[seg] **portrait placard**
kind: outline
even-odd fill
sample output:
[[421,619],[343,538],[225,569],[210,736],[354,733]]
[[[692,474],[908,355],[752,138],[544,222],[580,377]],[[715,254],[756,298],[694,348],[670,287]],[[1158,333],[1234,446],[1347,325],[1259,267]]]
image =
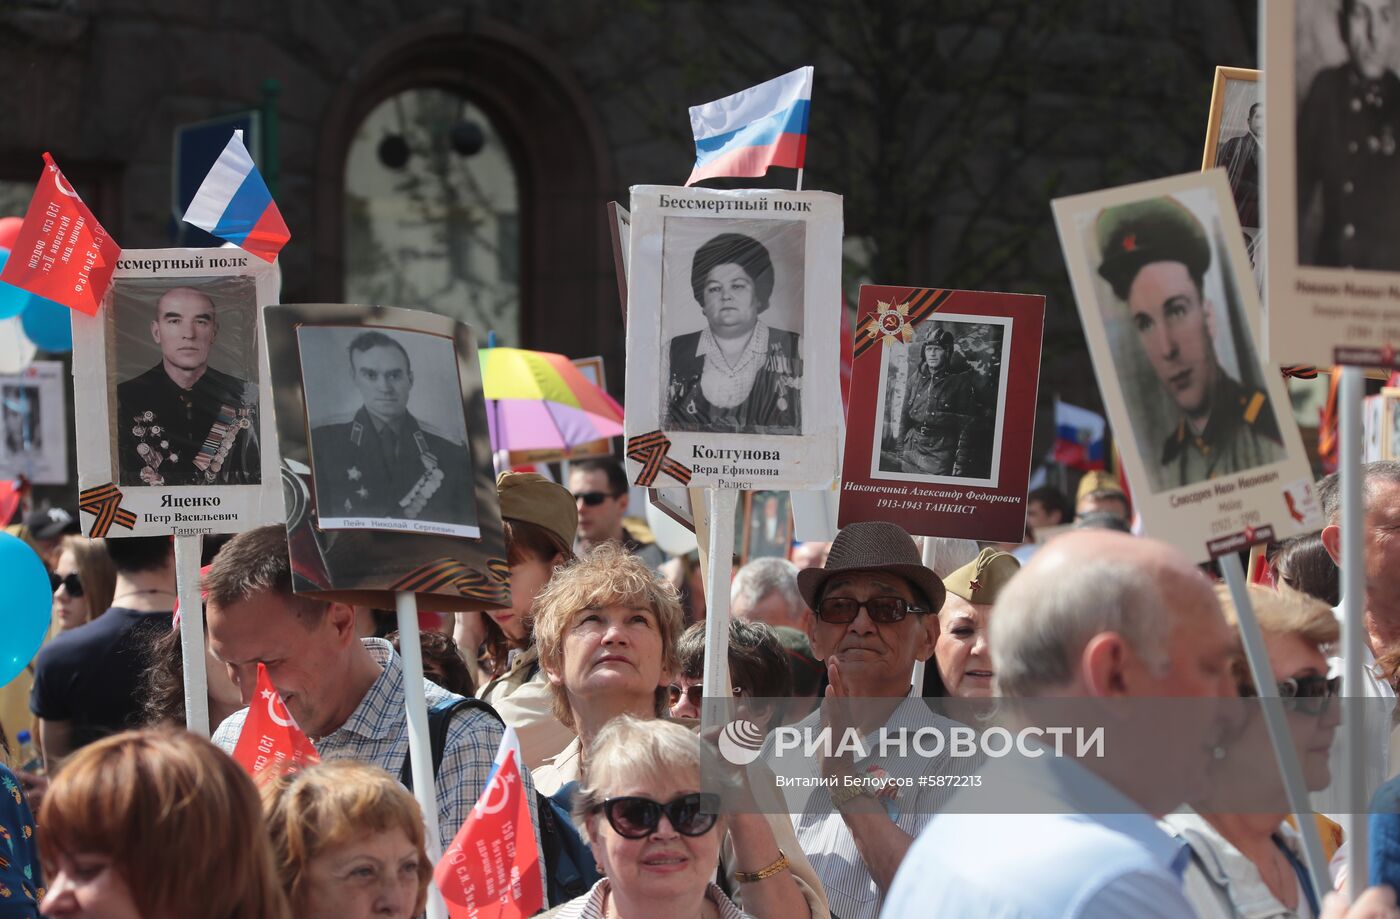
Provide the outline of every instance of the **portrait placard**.
[[1257,70],[1221,66],[1216,68],[1203,157],[1202,170],[1219,167],[1225,170],[1240,222],[1255,279],[1261,290],[1264,277],[1263,265],[1260,178],[1264,116]]
[[276,419],[295,590],[355,604],[393,608],[392,592],[417,593],[421,610],[495,609],[509,602],[509,586],[476,347],[470,328],[444,316],[411,310],[337,304],[277,305],[266,310],[268,345],[276,394]]
[[739,513],[743,515],[738,524],[737,534],[742,536],[742,544],[737,551],[742,564],[746,564],[758,558],[768,557],[787,558],[792,545],[792,521],[790,493],[777,491],[758,491],[745,493],[739,505]]
[[859,521],[882,520],[897,523],[912,534],[1020,543],[1023,539],[1045,306],[1044,296],[868,285],[860,293],[838,523],[842,527]]
[[691,487],[813,489],[829,486],[836,474],[841,410],[838,376],[841,239],[841,198],[830,193],[637,186],[632,189],[628,298],[626,422],[628,473],[637,485],[687,484]]
[[35,361],[15,374],[0,375],[0,432],[0,479],[26,478],[31,484],[60,485],[69,483],[67,440],[67,398],[63,363],[54,361]]
[[195,535],[238,532],[283,519],[273,421],[266,409],[272,401],[271,379],[262,345],[262,308],[278,298],[277,267],[236,249],[124,250],[98,314],[92,317],[73,314],[75,419],[81,509],[85,532],[92,536]]
[[1304,3],[1293,0],[1275,0],[1261,5],[1265,141],[1267,308],[1264,318],[1269,362],[1400,367],[1400,178],[1400,53],[1390,25],[1369,22],[1373,17],[1392,16],[1388,2],[1360,0],[1348,6],[1339,0]]
[[1257,345],[1259,302],[1224,169],[1213,170],[1055,200],[1052,207],[1095,371],[1134,500],[1148,534],[1172,543],[1199,561],[1273,538],[1280,540],[1321,527],[1306,457],[1280,373],[1260,361]]
[[1382,411],[1383,432],[1382,437],[1382,460],[1400,460],[1400,388],[1385,387],[1381,392],[1383,406]]

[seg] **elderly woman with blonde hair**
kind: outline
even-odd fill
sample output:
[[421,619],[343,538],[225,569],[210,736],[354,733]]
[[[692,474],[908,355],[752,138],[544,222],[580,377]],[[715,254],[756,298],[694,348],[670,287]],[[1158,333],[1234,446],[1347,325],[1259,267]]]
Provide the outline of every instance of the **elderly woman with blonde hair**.
[[[1259,710],[1248,703],[1241,703],[1241,728],[1225,747],[1224,766],[1238,762],[1237,774],[1218,776],[1208,800],[1195,803],[1195,809],[1166,816],[1163,827],[1190,845],[1191,859],[1182,878],[1185,892],[1200,917],[1279,916],[1319,915],[1320,894],[1307,879],[1299,835],[1284,818],[1281,785],[1266,780],[1273,758]],[[1318,791],[1330,783],[1329,749],[1340,717],[1339,705],[1329,701],[1340,694],[1340,677],[1330,678],[1326,651],[1339,639],[1339,625],[1326,603],[1287,588],[1278,590],[1249,585],[1249,597],[1264,640],[1273,679],[1288,711],[1288,721],[1308,791]],[[1241,697],[1258,695],[1242,652],[1231,664]],[[1227,621],[1238,628],[1239,616],[1229,592],[1222,585],[1216,589]],[[1271,810],[1266,801],[1278,802]]]
[[738,784],[702,789],[702,775],[709,784],[728,775],[707,743],[678,723],[620,715],[600,730],[593,742],[582,784],[573,797],[573,814],[580,831],[589,843],[604,875],[587,893],[547,914],[552,919],[648,919],[659,916],[747,919],[745,914],[713,882],[726,821],[721,812],[722,794]]
[[[624,714],[643,721],[665,717],[669,704],[669,685],[679,671],[677,647],[684,623],[676,590],[617,544],[605,543],[557,571],[536,600],[534,633],[541,664],[551,687],[555,714],[579,735],[560,753],[533,772],[537,789],[552,796],[587,774],[594,741],[610,721]],[[748,793],[763,797],[767,805],[736,809],[727,820],[721,842],[720,868],[745,911],[760,919],[821,919],[829,914],[823,887],[799,846],[770,774],[755,783],[751,766]]]
[[382,768],[351,761],[339,761],[315,765],[301,772],[282,776],[264,789],[264,800],[276,863],[286,895],[298,919],[409,919],[423,911],[433,869],[425,851],[425,831],[421,811],[413,796]]

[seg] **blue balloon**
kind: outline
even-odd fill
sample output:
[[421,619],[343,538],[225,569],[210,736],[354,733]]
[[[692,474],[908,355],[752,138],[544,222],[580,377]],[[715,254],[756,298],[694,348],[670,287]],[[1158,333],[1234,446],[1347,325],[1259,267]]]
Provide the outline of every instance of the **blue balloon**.
[[6,585],[4,626],[0,628],[0,686],[7,683],[22,672],[37,652],[48,631],[53,597],[46,568],[34,550],[24,540],[0,531],[0,581]]
[[[26,291],[5,282],[0,282],[0,319],[11,318],[21,314],[28,305],[33,296]],[[0,270],[4,267],[10,254],[10,250],[0,247]]]
[[39,348],[50,353],[65,353],[72,350],[71,309],[48,299],[31,295],[29,304],[21,315],[22,326],[26,335]]

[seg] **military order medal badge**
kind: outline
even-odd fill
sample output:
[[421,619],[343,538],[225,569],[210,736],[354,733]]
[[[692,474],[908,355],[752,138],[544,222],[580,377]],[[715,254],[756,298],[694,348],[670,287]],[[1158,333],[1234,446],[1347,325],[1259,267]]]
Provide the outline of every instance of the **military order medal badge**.
[[639,485],[739,488],[820,488],[829,486],[836,476],[841,404],[838,376],[840,286],[841,198],[827,193],[639,186],[633,189],[627,259],[627,410],[625,422],[629,476]]
[[262,345],[262,307],[277,299],[277,268],[238,249],[125,250],[116,267],[113,283],[96,317],[74,315],[74,373],[76,392],[106,395],[77,400],[75,418],[84,531],[96,536],[234,533],[283,519],[272,418],[263,409],[272,402],[270,375]]
[[1282,539],[1320,527],[1318,515],[1291,513],[1287,494],[1311,477],[1280,373],[1259,359],[1259,299],[1224,169],[1211,170],[1054,201],[1053,209],[1096,374],[1135,503],[1148,533],[1176,545],[1201,561],[1269,538]]
[[1045,300],[1041,296],[869,285],[861,287],[839,507],[838,525],[871,520],[892,521],[914,534],[1019,542],[1025,533],[1025,505],[1035,413]]
[[288,530],[297,590],[378,606],[393,606],[389,592],[412,589],[423,609],[490,609],[508,603],[508,579],[475,342],[469,328],[440,315],[392,308],[321,304],[269,309],[268,343],[279,393],[277,423],[288,506]]

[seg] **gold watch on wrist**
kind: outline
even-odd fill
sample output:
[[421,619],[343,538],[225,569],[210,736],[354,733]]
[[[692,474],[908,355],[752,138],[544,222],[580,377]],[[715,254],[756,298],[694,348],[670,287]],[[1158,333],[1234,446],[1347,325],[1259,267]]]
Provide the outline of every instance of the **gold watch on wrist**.
[[834,807],[838,809],[858,797],[870,794],[870,790],[867,786],[859,784],[835,788],[831,793],[831,797]]

